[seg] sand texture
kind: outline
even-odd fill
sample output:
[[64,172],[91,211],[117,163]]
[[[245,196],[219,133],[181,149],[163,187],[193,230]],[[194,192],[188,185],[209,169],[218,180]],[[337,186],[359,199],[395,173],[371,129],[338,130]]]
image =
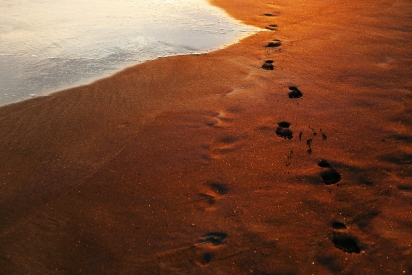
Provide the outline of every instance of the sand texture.
[[249,24],[268,29],[225,49],[204,55],[158,59],[125,70],[112,77],[84,86],[0,108],[0,274],[347,274],[412,274],[412,1],[368,0],[292,1],[214,0],[213,4],[222,7],[232,16]]

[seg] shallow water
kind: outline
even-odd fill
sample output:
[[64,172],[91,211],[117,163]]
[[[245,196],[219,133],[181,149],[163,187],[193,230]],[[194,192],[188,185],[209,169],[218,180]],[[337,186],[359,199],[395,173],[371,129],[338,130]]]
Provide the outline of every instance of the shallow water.
[[88,83],[94,80],[111,74],[127,66],[159,57],[181,54],[203,52],[220,48],[258,30],[228,17],[222,10],[211,6],[204,0],[86,0],[0,0],[0,106],[31,97],[45,94],[62,89]]

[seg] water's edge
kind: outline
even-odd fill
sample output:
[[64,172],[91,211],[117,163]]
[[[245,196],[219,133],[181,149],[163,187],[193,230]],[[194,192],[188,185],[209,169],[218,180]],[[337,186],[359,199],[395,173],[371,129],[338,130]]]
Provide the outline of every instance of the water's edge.
[[[54,50],[51,46],[47,48],[42,60],[38,61],[40,59],[36,51],[41,52],[45,50],[33,47],[32,54],[25,54],[18,58],[25,60],[36,60],[28,70],[20,65],[14,66],[7,66],[8,59],[13,59],[15,55],[3,52],[0,43],[0,63],[4,63],[0,68],[0,76],[4,75],[0,80],[0,102],[0,107],[20,102],[35,97],[47,95],[72,88],[91,84],[96,81],[113,75],[127,68],[135,66],[150,60],[181,55],[191,55],[206,54],[210,52],[220,50],[239,41],[254,33],[262,30],[255,27],[245,25],[240,21],[231,17],[221,8],[214,5],[208,0],[204,2],[212,9],[219,10],[219,16],[225,15],[213,26],[205,20],[199,20],[191,24],[182,23],[181,29],[190,32],[183,37],[178,38],[178,42],[163,42],[172,40],[173,33],[164,35],[161,41],[134,41],[129,46],[134,49],[120,48],[108,54],[103,53],[104,58],[97,56],[93,58],[93,50],[83,56],[75,56],[80,52],[66,50],[63,57],[58,56],[51,56]],[[144,44],[149,48],[154,45],[155,53],[148,54],[144,49],[135,50],[134,46]],[[17,90],[13,91],[14,86],[13,79],[17,81]],[[141,27],[140,32],[148,28],[153,31],[146,25]],[[203,37],[193,35],[203,31]],[[41,86],[46,78],[49,84]],[[197,0],[179,0],[181,1],[198,2]],[[219,46],[215,43],[219,35]],[[145,39],[145,37],[136,36],[140,39]],[[195,15],[189,13],[188,18]],[[204,11],[196,10],[197,14]],[[176,21],[185,19],[180,17]],[[214,30],[217,26],[221,30]],[[100,49],[98,43],[95,47]],[[159,50],[164,52],[159,55]],[[78,42],[74,39],[74,45]],[[24,80],[18,79],[18,77],[24,78]],[[88,71],[93,68],[92,72]],[[137,32],[139,30],[131,30]]]

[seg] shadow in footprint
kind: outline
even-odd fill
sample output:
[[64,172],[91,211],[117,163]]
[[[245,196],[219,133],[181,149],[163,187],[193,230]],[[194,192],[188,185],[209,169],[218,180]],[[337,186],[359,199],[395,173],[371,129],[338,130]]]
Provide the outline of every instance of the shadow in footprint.
[[229,188],[226,184],[222,184],[217,182],[209,181],[211,182],[206,182],[207,187],[208,188],[203,191],[205,192],[198,193],[199,197],[200,197],[198,201],[200,202],[199,208],[204,210],[207,209],[213,209],[213,207],[217,202],[219,200],[220,196],[227,194],[229,192]]
[[262,66],[263,69],[268,70],[274,70],[273,60],[266,60],[264,64]]
[[319,167],[324,168],[325,168],[325,171],[321,172],[320,175],[322,178],[323,182],[327,185],[335,184],[339,182],[341,179],[341,175],[334,169],[331,166],[326,160],[322,159],[318,164]]
[[230,144],[234,143],[239,140],[239,138],[234,136],[228,136],[221,138],[220,141],[221,142],[225,144]]
[[335,247],[348,253],[360,253],[361,250],[356,239],[346,234],[336,233],[335,232],[332,240],[335,246]]
[[267,12],[263,14],[263,16],[272,17],[279,16],[280,14],[280,12],[276,10],[275,11]]
[[289,128],[291,124],[288,122],[280,122],[278,123],[278,127],[276,130],[276,134],[280,137],[284,138],[285,139],[292,139],[293,137],[293,133]]
[[292,91],[288,93],[289,98],[301,98],[303,95],[301,91],[296,87],[294,86],[290,86],[292,87],[288,87],[290,88],[288,89]]
[[266,29],[270,30],[274,31],[272,30],[277,30],[277,24],[271,24],[267,26]]
[[335,221],[332,224],[333,229],[339,230],[343,230],[347,229],[347,226],[343,223]]
[[276,39],[277,40],[274,40],[268,43],[266,47],[277,47],[281,46],[281,41]]
[[227,238],[228,235],[226,233],[220,232],[211,232],[206,234],[200,239],[198,241],[199,244],[209,244],[209,243],[215,246],[220,245],[222,244],[223,240]]
[[225,127],[229,124],[234,121],[234,117],[229,113],[224,111],[220,111],[220,112],[214,114],[206,117],[206,125],[218,128]]
[[339,173],[335,170],[332,168],[329,170],[325,171],[320,174],[324,183],[328,185],[334,184],[338,183],[341,179],[341,177]]
[[218,183],[214,182],[209,182],[211,183],[208,183],[212,190],[217,193],[221,195],[228,193],[229,189],[225,184]]
[[202,265],[206,265],[206,264],[210,263],[214,255],[211,253],[208,252],[204,253],[202,257],[201,262]]
[[202,199],[202,200],[206,201],[209,205],[214,205],[216,202],[216,200],[214,196],[203,193],[199,193],[199,195]]

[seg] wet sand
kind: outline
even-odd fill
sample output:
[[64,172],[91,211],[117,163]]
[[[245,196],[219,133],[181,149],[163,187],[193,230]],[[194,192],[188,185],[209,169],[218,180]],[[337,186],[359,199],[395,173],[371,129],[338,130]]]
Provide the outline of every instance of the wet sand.
[[154,60],[125,70],[112,77],[84,86],[0,108],[0,218],[0,265],[5,274],[360,274],[412,274],[412,95],[411,2],[407,0],[393,1],[291,1],[214,0],[213,4],[220,6],[237,19],[262,28],[272,25],[268,31],[257,34],[223,50],[199,56],[183,56]]

